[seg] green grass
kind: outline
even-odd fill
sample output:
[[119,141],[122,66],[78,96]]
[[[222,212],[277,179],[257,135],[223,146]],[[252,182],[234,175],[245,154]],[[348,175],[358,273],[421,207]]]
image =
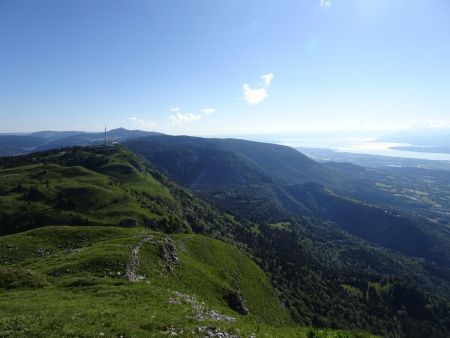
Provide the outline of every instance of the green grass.
[[[122,146],[112,148],[92,147],[66,149],[0,159],[0,234],[21,233],[0,237],[0,337],[134,337],[167,336],[171,330],[184,337],[198,336],[197,328],[210,326],[246,338],[254,334],[261,337],[340,337],[337,331],[315,330],[296,326],[266,276],[256,264],[236,247],[205,236],[191,234],[191,230],[229,240],[232,236],[229,231],[241,226],[234,217],[219,212],[159,173]],[[204,320],[199,322],[192,306],[184,301],[179,304],[168,302],[176,296],[176,291],[195,298],[205,311],[213,310],[236,319],[232,322]],[[144,281],[132,283],[125,276],[126,268],[132,248],[150,232],[143,225],[152,229],[152,240],[141,247],[139,275],[146,276]],[[243,295],[249,310],[249,315],[242,315],[230,308],[225,297],[231,293]],[[167,261],[167,243],[173,243],[180,263]],[[346,336],[369,336],[359,332],[344,332]],[[276,228],[289,228],[289,223],[275,224]],[[253,233],[260,233],[260,228],[254,224]]]
[[[124,277],[125,269],[131,250],[139,240],[148,234],[148,230],[140,228],[53,226],[0,237],[0,337],[132,337],[167,336],[166,331],[174,330],[182,337],[198,336],[197,328],[211,326],[244,337],[255,334],[259,337],[338,337],[368,337],[365,333],[313,330],[294,325],[265,275],[254,262],[234,247],[214,239],[199,235],[184,234],[170,235],[154,232],[152,240],[141,247],[139,273],[147,278],[140,282],[130,282]],[[235,322],[196,321],[191,305],[186,303],[174,304],[169,302],[175,291],[196,297],[206,308],[236,318]],[[224,299],[224,293],[236,287],[240,290],[250,310],[249,316],[240,315],[229,307]],[[163,253],[168,240],[174,244],[179,263],[167,261]]]
[[105,149],[97,147],[75,148],[62,151],[52,151],[19,157],[3,158],[0,162],[0,234],[7,234],[47,225],[117,225],[121,226],[150,225],[157,229],[168,231],[189,231],[192,223],[187,218],[194,219],[198,222],[197,226],[206,227],[208,223],[207,219],[218,219],[218,215],[208,216],[212,212],[200,201],[175,185],[166,178],[152,169],[135,155],[121,146],[109,149]]
[[142,223],[146,218],[155,219],[156,215],[140,204],[138,195],[131,192],[140,191],[134,188],[138,185],[146,186],[146,192],[153,195],[169,197],[164,188],[159,186],[150,177],[134,173],[131,167],[129,175],[134,178],[133,185],[128,185],[129,181],[117,179],[112,181],[110,176],[78,166],[70,167],[55,164],[39,165],[0,170],[0,178],[2,182],[2,189],[7,192],[0,196],[0,210],[4,213],[3,218],[11,218],[20,211],[21,218],[38,219],[44,215],[47,222],[58,224],[63,223],[64,218],[79,218],[102,224],[120,224],[121,219],[130,218],[136,219]]

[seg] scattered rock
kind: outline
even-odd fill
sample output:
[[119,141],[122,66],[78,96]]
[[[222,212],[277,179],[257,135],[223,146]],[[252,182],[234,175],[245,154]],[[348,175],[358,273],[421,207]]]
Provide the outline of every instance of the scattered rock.
[[139,251],[142,245],[146,242],[148,242],[152,240],[152,235],[147,235],[146,237],[142,238],[132,250],[130,256],[130,258],[127,264],[126,268],[126,272],[125,274],[129,281],[138,281],[143,280],[146,278],[137,274],[137,272],[139,265]]
[[173,326],[172,326],[165,328],[165,331],[161,332],[164,334],[173,336],[177,336],[183,334],[184,330],[183,329],[179,329]]
[[42,256],[49,255],[51,254],[51,250],[47,248],[39,247],[41,248],[36,249],[35,252],[38,256]]
[[228,338],[239,338],[239,336],[233,335],[227,332],[214,327],[197,327],[196,331],[192,333],[197,334],[202,336],[206,338],[207,337]]
[[195,319],[198,321],[203,321],[207,320],[214,321],[225,321],[230,322],[235,321],[235,318],[221,314],[215,310],[210,310],[205,307],[204,303],[200,303],[195,296],[196,295],[192,296],[178,292],[174,292],[175,297],[169,299],[168,303],[174,304],[178,304],[187,303],[191,305],[193,310]]

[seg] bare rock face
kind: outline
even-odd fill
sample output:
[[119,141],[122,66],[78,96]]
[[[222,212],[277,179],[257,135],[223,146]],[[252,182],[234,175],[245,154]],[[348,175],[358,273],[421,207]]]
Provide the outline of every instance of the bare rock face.
[[247,305],[243,296],[240,291],[234,290],[225,295],[225,299],[227,302],[230,308],[239,313],[243,315],[248,315],[249,311]]
[[161,252],[161,258],[165,261],[167,265],[166,267],[169,271],[173,271],[173,270],[180,262],[180,261],[177,255],[176,250],[175,244],[173,242],[170,238],[171,237],[165,237],[162,243]]

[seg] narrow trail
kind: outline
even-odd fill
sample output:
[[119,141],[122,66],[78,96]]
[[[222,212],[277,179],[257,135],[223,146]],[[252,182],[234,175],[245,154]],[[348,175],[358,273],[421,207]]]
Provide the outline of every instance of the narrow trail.
[[148,242],[152,240],[153,236],[151,235],[147,235],[147,236],[141,239],[132,250],[130,256],[129,260],[126,267],[126,277],[127,277],[129,281],[139,281],[145,279],[145,277],[143,276],[138,275],[137,272],[139,265],[139,251],[142,245],[146,242]]

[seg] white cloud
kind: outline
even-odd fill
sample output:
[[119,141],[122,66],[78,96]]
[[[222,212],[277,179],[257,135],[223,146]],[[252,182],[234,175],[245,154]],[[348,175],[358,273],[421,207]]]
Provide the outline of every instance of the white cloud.
[[325,8],[330,8],[331,6],[331,0],[320,0],[320,7]]
[[271,74],[266,74],[261,77],[263,80],[266,86],[270,86],[271,83],[274,77],[274,74],[270,73]]
[[245,83],[243,86],[244,96],[244,100],[250,105],[254,105],[258,104],[264,100],[268,95],[268,90],[271,84],[275,74],[269,73],[271,74],[266,74],[260,77],[262,78],[264,84],[260,84],[257,88],[253,88],[249,85]]
[[198,121],[202,118],[202,115],[198,115],[191,113],[183,113],[178,109],[177,111],[171,110],[172,111],[176,113],[176,114],[169,116],[169,119],[172,125],[178,126],[182,126],[188,124]]
[[157,125],[157,124],[151,121],[142,119],[135,117],[130,117],[129,120],[133,125],[139,129],[145,130],[149,130],[154,129]]
[[244,94],[244,98],[247,102],[250,105],[254,105],[258,104],[264,100],[268,95],[267,91],[265,87],[252,89],[248,84],[244,84],[243,86]]
[[200,110],[201,113],[205,115],[210,115],[215,113],[218,111],[214,108],[204,108]]

